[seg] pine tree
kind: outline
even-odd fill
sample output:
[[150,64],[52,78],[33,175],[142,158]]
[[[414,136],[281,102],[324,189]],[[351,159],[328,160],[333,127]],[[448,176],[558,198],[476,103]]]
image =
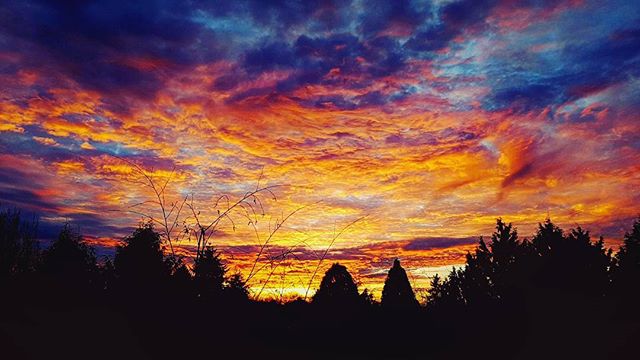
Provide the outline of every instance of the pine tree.
[[497,219],[495,231],[492,235],[490,244],[491,272],[490,276],[491,280],[493,298],[502,298],[509,297],[513,286],[517,285],[519,274],[519,269],[517,265],[523,254],[522,244],[518,240],[517,230],[513,228],[512,223],[506,224],[500,218]]
[[227,299],[233,303],[237,303],[246,302],[249,297],[249,290],[247,286],[240,273],[235,273],[228,278],[224,289]]
[[224,288],[225,276],[227,269],[220,258],[220,254],[212,247],[207,247],[197,259],[196,259],[194,267],[194,278],[195,288],[198,296],[204,298],[209,298],[219,296]]
[[625,234],[623,244],[615,256],[615,266],[613,270],[613,279],[614,287],[617,293],[624,297],[636,299],[640,298],[640,289],[637,288],[640,281],[640,217],[634,223],[631,231]]
[[384,308],[393,309],[403,309],[416,308],[418,304],[408,278],[406,272],[402,267],[399,260],[395,259],[393,265],[389,271],[383,287],[381,303]]

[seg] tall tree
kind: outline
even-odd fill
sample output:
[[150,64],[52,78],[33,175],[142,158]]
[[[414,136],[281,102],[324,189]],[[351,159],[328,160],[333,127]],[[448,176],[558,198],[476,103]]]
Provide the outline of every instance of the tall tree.
[[406,272],[400,263],[399,259],[395,259],[393,265],[389,271],[383,287],[381,302],[383,307],[391,309],[405,309],[416,308],[418,304],[408,278]]
[[615,256],[615,266],[613,270],[613,276],[614,288],[619,294],[628,298],[636,299],[640,298],[640,289],[637,287],[640,282],[640,217],[634,221],[631,231],[625,234],[623,244]]
[[521,258],[523,254],[523,247],[521,242],[519,242],[517,231],[510,222],[508,225],[499,218],[496,222],[495,230],[491,237],[490,248],[491,272],[490,276],[492,285],[492,296],[495,298],[504,298],[512,295],[513,289],[521,279],[521,272],[518,266],[518,262]]
[[612,262],[611,249],[606,249],[604,245],[604,240],[601,236],[596,242],[591,241],[590,233],[580,227],[570,230],[565,239],[557,256],[565,260],[561,262],[565,286],[576,292],[586,295],[599,297],[604,295],[607,291],[609,287],[610,276],[609,272],[611,268]]

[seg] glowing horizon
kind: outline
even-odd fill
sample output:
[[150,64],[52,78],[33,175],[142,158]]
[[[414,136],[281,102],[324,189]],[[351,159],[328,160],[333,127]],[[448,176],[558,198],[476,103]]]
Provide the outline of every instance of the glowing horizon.
[[248,275],[257,249],[276,220],[302,207],[274,237],[269,255],[296,245],[293,255],[262,271],[250,285],[256,292],[268,278],[265,294],[277,297],[279,289],[300,293],[318,262],[315,257],[326,249],[338,230],[361,218],[337,238],[313,283],[333,261],[343,262],[362,285],[379,293],[385,272],[399,256],[418,290],[426,287],[433,272],[446,272],[452,264],[460,264],[481,235],[490,236],[498,216],[516,225],[522,238],[531,236],[537,224],[548,217],[566,230],[580,225],[614,246],[639,213],[640,185],[640,7],[625,1],[369,1],[301,3],[284,2],[180,3],[146,1],[128,5],[99,1],[67,8],[34,1],[0,5],[0,204],[40,214],[42,238],[51,238],[65,220],[77,225],[92,244],[109,248],[136,226],[142,216],[127,211],[150,196],[131,164],[135,164],[161,181],[174,172],[166,194],[177,201],[190,194],[205,218],[216,215],[212,204],[222,193],[237,198],[260,185],[282,185],[274,190],[276,200],[265,199],[265,217],[258,218],[257,233],[239,217],[235,232],[228,221],[221,225],[213,241],[234,270]]

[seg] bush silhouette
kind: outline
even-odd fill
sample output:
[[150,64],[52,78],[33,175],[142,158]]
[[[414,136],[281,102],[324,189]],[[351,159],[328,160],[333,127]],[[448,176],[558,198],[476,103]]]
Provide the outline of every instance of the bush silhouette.
[[313,303],[326,306],[338,307],[343,306],[353,306],[359,303],[359,296],[357,287],[351,275],[348,271],[346,267],[335,262],[326,272],[321,282],[318,290],[312,298]]
[[405,309],[416,308],[418,305],[416,298],[407,276],[406,271],[402,267],[399,260],[395,258],[393,265],[389,271],[383,287],[381,303],[384,308],[395,309]]

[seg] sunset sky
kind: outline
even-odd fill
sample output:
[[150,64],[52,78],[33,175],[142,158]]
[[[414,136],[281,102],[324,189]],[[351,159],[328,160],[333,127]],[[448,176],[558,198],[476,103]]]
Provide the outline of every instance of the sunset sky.
[[[240,213],[220,224],[213,239],[232,269],[248,276],[257,252],[277,222],[299,208],[273,237],[259,261],[260,270],[249,283],[254,293],[267,297],[285,293],[304,293],[319,258],[339,232],[313,284],[335,260],[345,264],[362,286],[378,292],[395,256],[400,258],[416,288],[426,288],[430,277],[462,262],[481,235],[491,235],[497,216],[515,224],[522,238],[533,235],[536,224],[548,217],[565,229],[581,225],[614,247],[640,211],[640,4],[636,1],[455,0],[411,1],[106,1],[68,2],[24,0],[0,4],[0,205],[40,216],[40,237],[52,239],[65,221],[70,221],[105,255],[140,222],[141,216],[128,210],[152,197],[133,164],[145,170],[155,181],[164,182],[174,169],[165,195],[172,202],[191,195],[203,218],[210,218],[226,205],[213,203],[224,193],[235,199],[259,186],[280,185],[262,197],[265,215],[259,215],[255,230]],[[133,208],[158,216],[158,209],[148,204]],[[194,243],[184,239],[178,247],[187,255]]]

